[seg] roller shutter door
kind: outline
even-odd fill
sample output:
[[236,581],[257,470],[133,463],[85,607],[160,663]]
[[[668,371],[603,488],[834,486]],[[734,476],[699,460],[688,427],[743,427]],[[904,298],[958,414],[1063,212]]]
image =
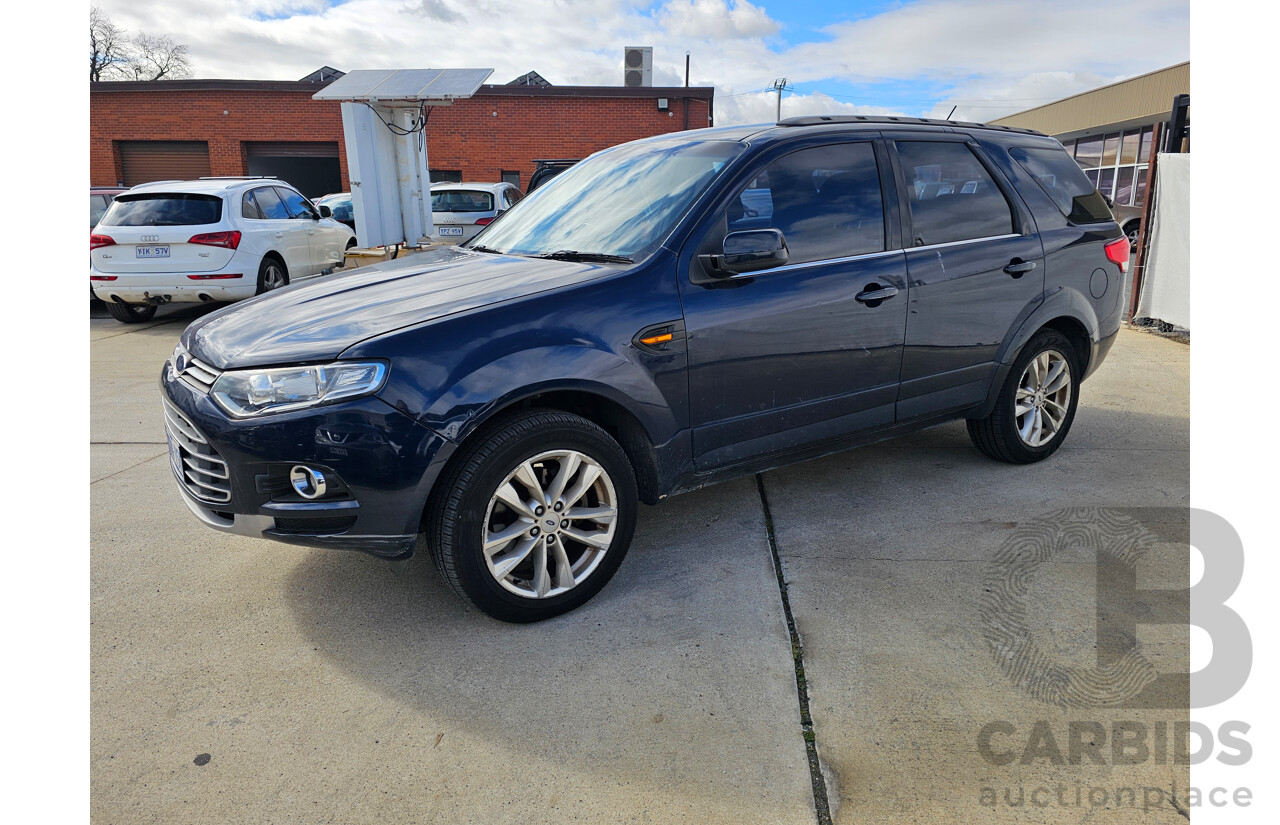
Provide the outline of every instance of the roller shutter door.
[[335,141],[260,141],[244,143],[248,174],[275,177],[292,185],[309,198],[316,198],[341,191],[342,184],[339,160],[339,144]]
[[121,141],[119,146],[124,186],[131,186],[156,180],[191,180],[211,175],[208,144],[203,141]]

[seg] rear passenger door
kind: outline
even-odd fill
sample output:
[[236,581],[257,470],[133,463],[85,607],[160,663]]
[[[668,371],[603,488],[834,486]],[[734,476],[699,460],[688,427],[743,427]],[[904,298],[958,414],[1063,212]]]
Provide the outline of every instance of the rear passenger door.
[[996,357],[1005,338],[1043,299],[1043,249],[1030,213],[1007,181],[983,157],[979,146],[965,135],[938,135],[923,139],[901,136],[892,142],[901,191],[909,284],[908,312],[897,413],[899,422],[963,409],[984,402],[997,368]]

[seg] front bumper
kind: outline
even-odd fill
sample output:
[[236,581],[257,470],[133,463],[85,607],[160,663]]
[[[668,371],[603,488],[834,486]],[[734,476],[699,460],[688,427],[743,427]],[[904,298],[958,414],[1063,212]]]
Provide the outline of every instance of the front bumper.
[[[232,420],[202,391],[181,380],[166,361],[160,379],[175,484],[184,503],[201,522],[216,530],[301,545],[356,550],[391,559],[405,559],[413,553],[426,496],[453,448],[451,442],[374,397],[248,420]],[[304,500],[288,483],[289,469],[299,464],[323,471],[330,488],[317,500]]]

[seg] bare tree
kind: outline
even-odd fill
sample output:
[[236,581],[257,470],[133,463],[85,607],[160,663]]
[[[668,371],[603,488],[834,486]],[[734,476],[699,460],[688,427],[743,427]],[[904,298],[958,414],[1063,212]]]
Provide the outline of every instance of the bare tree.
[[91,8],[90,25],[90,82],[115,79],[143,80],[176,79],[190,77],[192,73],[188,47],[175,41],[169,35],[153,35],[141,32],[131,38],[110,20],[100,7],[95,6]]
[[141,33],[132,39],[132,53],[127,66],[136,80],[158,80],[163,78],[176,79],[191,77],[191,66],[186,45],[177,43],[168,35],[152,35]]
[[91,8],[90,31],[90,81],[94,82],[109,78],[120,73],[123,65],[128,60],[128,41],[123,30],[116,26],[99,7],[95,6]]

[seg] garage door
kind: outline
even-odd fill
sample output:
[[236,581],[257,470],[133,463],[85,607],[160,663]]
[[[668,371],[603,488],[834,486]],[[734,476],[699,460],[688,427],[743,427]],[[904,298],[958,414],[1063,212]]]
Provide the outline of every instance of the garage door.
[[341,180],[338,143],[333,141],[286,142],[280,141],[265,142],[248,142],[244,143],[248,174],[274,176],[291,184],[308,197],[315,198],[341,191]]
[[191,180],[210,175],[209,151],[207,141],[121,141],[119,147],[124,185],[129,187],[142,183],[159,180]]

